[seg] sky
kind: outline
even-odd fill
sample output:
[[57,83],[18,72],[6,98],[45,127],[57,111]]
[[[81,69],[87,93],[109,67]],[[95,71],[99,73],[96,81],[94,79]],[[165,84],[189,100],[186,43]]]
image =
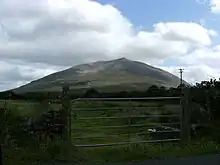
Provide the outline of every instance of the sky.
[[141,61],[148,64],[164,69],[178,76],[178,68],[184,68],[183,78],[190,83],[194,83],[213,78],[220,79],[220,0],[36,0],[0,0],[0,91],[14,88],[50,74],[70,67],[78,64],[103,60],[109,60],[124,57],[133,60]]

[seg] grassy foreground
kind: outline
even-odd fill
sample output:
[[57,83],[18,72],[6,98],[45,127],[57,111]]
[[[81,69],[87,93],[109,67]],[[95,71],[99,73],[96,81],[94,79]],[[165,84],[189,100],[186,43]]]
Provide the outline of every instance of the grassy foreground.
[[46,149],[42,149],[36,148],[31,150],[29,149],[4,149],[4,161],[5,165],[11,165],[18,164],[16,165],[35,164],[48,164],[56,162],[60,162],[78,164],[87,164],[111,162],[111,163],[122,162],[135,162],[144,161],[150,159],[160,159],[172,157],[181,157],[201,155],[208,154],[212,154],[220,152],[220,145],[212,141],[204,141],[192,142],[188,144],[152,144],[142,144],[125,146],[115,147],[86,148],[82,149],[78,149],[73,146],[69,152],[68,147],[64,144],[50,146],[50,147]]
[[132,145],[125,147],[108,147],[84,149],[83,152],[85,153],[86,159],[90,162],[94,163],[113,162],[135,162],[142,161],[150,159],[161,159],[171,157],[180,157],[193,156],[207,154],[212,154],[220,152],[220,145],[215,143],[215,142],[200,141],[198,142],[192,142],[189,144],[155,144],[148,144],[142,145],[140,144],[136,145]]
[[[40,146],[36,141],[36,146],[30,147],[30,145],[21,148],[12,146],[3,147],[4,159],[4,165],[19,165],[46,164],[56,162],[70,162],[73,164],[87,164],[110,162],[130,162],[143,161],[149,159],[173,157],[177,157],[192,156],[196,155],[217,153],[220,152],[220,145],[213,141],[201,140],[193,141],[187,144],[174,143],[156,144],[145,144],[110,147],[86,148],[75,148],[74,146],[70,146],[64,142],[58,141],[46,147]],[[126,115],[127,111],[113,112],[92,112],[79,111],[83,108],[109,107],[121,106],[120,107],[134,106],[143,107],[141,106],[150,107],[154,104],[147,103],[133,102],[117,103],[113,102],[109,103],[102,102],[94,104],[90,103],[80,102],[73,105],[75,112],[80,117],[103,116],[121,116]],[[7,101],[7,107],[15,114],[19,116],[25,116],[34,117],[39,116],[48,109],[47,104],[24,101]],[[119,125],[126,124],[127,120],[123,120],[115,121],[117,120],[93,121],[82,121],[73,118],[73,126],[78,127],[111,125]],[[98,130],[90,132],[82,130],[73,131],[73,142],[80,143],[74,137],[78,136],[102,134],[103,135],[111,133],[122,133],[126,129],[118,129],[117,131],[104,129]],[[150,114],[155,112],[154,109],[148,109],[142,112],[134,111],[134,115],[140,115],[148,113]],[[157,122],[150,119],[140,119],[135,121],[135,124],[140,124],[150,122]],[[59,105],[50,105],[52,109],[60,109]],[[105,138],[101,143],[105,143],[112,139]],[[116,140],[120,141],[125,140],[123,136]],[[147,128],[138,130],[134,130],[140,132],[145,130]],[[0,102],[0,107],[3,106],[4,101]],[[76,107],[80,107],[80,110],[76,112]],[[94,142],[96,143],[100,143],[100,139]],[[91,138],[86,141],[93,142]]]

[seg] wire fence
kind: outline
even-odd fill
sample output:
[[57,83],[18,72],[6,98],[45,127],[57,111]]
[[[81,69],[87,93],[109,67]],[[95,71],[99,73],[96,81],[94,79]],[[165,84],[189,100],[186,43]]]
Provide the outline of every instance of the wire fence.
[[[91,147],[120,145],[137,143],[170,142],[189,139],[190,122],[189,121],[189,104],[186,97],[152,97],[130,98],[79,98],[72,101],[68,95],[68,89],[63,89],[62,95],[62,99],[58,100],[47,100],[44,102],[49,104],[42,108],[47,110],[48,106],[57,105],[55,106],[61,114],[60,119],[65,127],[63,129],[64,138],[67,139],[77,147]],[[55,118],[50,120],[54,123]],[[58,122],[58,126],[63,125]],[[56,106],[60,103],[60,107]]]

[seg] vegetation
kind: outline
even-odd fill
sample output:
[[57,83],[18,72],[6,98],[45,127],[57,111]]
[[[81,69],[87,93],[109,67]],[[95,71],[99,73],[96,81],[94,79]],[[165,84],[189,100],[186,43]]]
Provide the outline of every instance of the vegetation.
[[84,156],[86,159],[84,161],[88,160],[95,163],[97,162],[101,163],[108,162],[137,162],[144,161],[148,159],[163,159],[171,157],[180,157],[193,156],[209,154],[214,154],[219,153],[220,147],[220,145],[215,142],[211,141],[203,140],[199,140],[201,141],[193,141],[187,144],[182,145],[177,143],[171,144],[139,144],[135,144],[127,146],[115,147],[109,147],[93,148],[85,149],[83,150]]
[[[192,141],[187,144],[172,143],[156,144],[143,144],[114,147],[86,148],[80,149],[71,144],[64,138],[65,124],[62,119],[61,108],[60,104],[48,104],[48,100],[60,98],[59,94],[47,93],[36,93],[20,95],[15,94],[11,91],[5,92],[0,95],[4,100],[0,101],[1,121],[6,121],[1,124],[4,134],[2,139],[5,164],[30,164],[30,162],[49,162],[53,161],[90,162],[104,162],[109,161],[113,162],[128,161],[138,161],[150,158],[155,158],[155,155],[160,158],[172,156],[184,156],[211,153],[215,153],[220,151],[220,112],[219,108],[220,100],[220,81],[214,80],[199,83],[191,87],[185,87],[184,90],[188,91],[188,99],[190,103],[191,113],[192,135]],[[109,143],[128,140],[137,141],[150,139],[154,137],[148,135],[142,136],[136,136],[134,133],[146,131],[147,127],[135,128],[136,129],[128,128],[120,128],[116,130],[104,129],[86,130],[88,131],[77,129],[80,127],[96,127],[108,125],[112,125],[141,124],[151,122],[177,122],[179,118],[165,118],[139,119],[135,118],[131,120],[126,119],[104,120],[79,120],[79,117],[106,116],[110,117],[115,116],[124,116],[128,114],[125,107],[154,107],[161,109],[161,114],[174,114],[174,111],[170,111],[170,105],[178,105],[178,100],[176,101],[159,103],[154,101],[148,102],[117,102],[113,101],[109,102],[100,101],[95,103],[76,101],[72,102],[72,107],[75,111],[72,117],[72,124],[74,129],[71,134],[73,144],[78,143]],[[135,91],[115,93],[102,93],[94,89],[87,90],[81,97],[139,97],[170,96],[180,96],[181,92],[181,87],[168,89],[164,87],[151,86],[146,92]],[[117,138],[94,139],[90,138],[83,140],[74,138],[84,136],[106,135],[110,133],[118,135]],[[99,107],[107,107],[110,109],[116,107],[121,107],[121,111],[82,111],[82,109],[98,108]],[[132,115],[150,115],[155,114],[155,109],[141,111],[132,110]],[[70,93],[71,98],[77,98],[78,96]],[[128,132],[134,134],[134,136],[127,136]],[[10,94],[11,101],[7,100]],[[120,136],[118,134],[125,134]]]
[[[93,88],[86,89],[84,92],[83,90],[80,92],[70,91],[69,96],[72,99],[87,97],[115,98],[142,97],[154,97],[158,96],[163,97],[179,97],[181,92],[180,87],[176,88],[171,88],[159,87],[155,85],[154,85],[150,87],[145,91],[131,91],[111,92],[102,92]],[[0,99],[4,100],[5,99],[9,99],[9,95],[11,100],[27,100],[38,101],[43,101],[46,99],[59,99],[60,97],[60,92],[30,92],[19,94],[18,94],[13,91],[6,91],[0,93]]]

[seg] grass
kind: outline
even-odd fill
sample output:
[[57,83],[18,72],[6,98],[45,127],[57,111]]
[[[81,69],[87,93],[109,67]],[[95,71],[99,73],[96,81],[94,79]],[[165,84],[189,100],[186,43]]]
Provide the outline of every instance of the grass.
[[4,156],[3,163],[6,165],[12,165],[16,164],[19,165],[46,164],[50,164],[54,162],[61,162],[59,161],[66,162],[71,162],[74,164],[78,162],[86,161],[84,160],[82,153],[76,147],[72,146],[71,146],[65,142],[60,141],[56,141],[51,144],[50,144],[46,147],[43,146],[39,147],[32,147],[29,146],[25,147],[12,147],[6,146],[8,147],[3,147],[3,152]]
[[19,165],[38,164],[57,162],[68,162],[76,165],[78,161],[82,164],[91,164],[111,162],[112,163],[118,163],[125,162],[123,163],[134,162],[140,162],[145,161],[151,159],[164,159],[174,157],[182,157],[202,155],[219,153],[220,149],[220,145],[212,141],[202,140],[199,141],[192,141],[187,144],[174,143],[154,144],[141,144],[131,145],[112,147],[84,148],[79,148],[71,147],[69,153],[67,144],[58,143],[47,148],[29,148],[25,149],[13,148],[7,148],[3,150],[5,155],[4,159],[4,163],[8,165],[14,165],[15,163]]
[[182,144],[182,145],[178,143],[174,144],[142,144],[125,146],[117,147],[110,147],[92,148],[88,148],[81,150],[85,153],[86,159],[89,162],[95,163],[114,162],[137,162],[144,161],[150,159],[163,159],[171,157],[183,157],[201,155],[218,153],[220,150],[220,145],[212,141],[210,141],[200,140],[202,141],[192,142],[188,144]]
[[[15,114],[19,116],[30,117],[32,117],[40,115],[44,112],[46,111],[46,104],[42,103],[33,102],[29,101],[13,100],[7,100],[6,103],[6,108],[13,112]],[[5,103],[5,101],[4,100],[0,100],[0,108],[3,108]]]
[[[167,113],[171,104],[165,104],[162,102],[157,102],[131,101],[78,101],[76,102],[72,102],[72,106],[73,112],[77,117],[72,119],[72,127],[74,130],[72,130],[72,138],[75,144],[92,143],[115,143],[124,141],[133,140],[133,141],[151,139],[148,134],[140,136],[135,135],[135,133],[146,132],[148,128],[152,128],[153,127],[146,126],[131,128],[111,128],[105,129],[96,127],[103,126],[120,126],[129,124],[129,118],[117,119],[107,119],[85,120],[79,120],[79,118],[86,117],[116,117],[132,115],[136,116],[140,115],[144,115],[157,114],[158,112],[157,110],[163,106]],[[19,101],[11,100],[7,102],[7,108],[11,109],[15,113],[20,116],[24,116],[35,117],[39,116],[49,108],[57,110],[60,108],[60,104],[54,104],[46,105],[46,104],[27,101]],[[130,124],[145,124],[151,122],[158,122],[158,119],[154,118],[142,119],[144,118],[133,118],[130,120]],[[117,137],[101,138],[78,139],[74,139],[74,137],[83,136],[108,136],[109,134],[114,135],[118,135]],[[146,107],[146,110],[135,110],[134,107]],[[109,109],[118,107],[122,109],[120,110],[109,111]],[[99,108],[106,108],[106,110],[98,111],[93,111]],[[127,133],[129,134],[132,133],[129,140]],[[172,110],[168,113],[174,113],[175,110]],[[92,127],[92,129],[83,129],[88,127]],[[176,109],[176,114],[179,114],[178,109]],[[0,102],[0,106],[3,106],[3,102]],[[82,129],[75,129],[73,128],[81,127]],[[86,109],[89,111],[82,111]],[[130,109],[127,107],[133,107]]]
[[[109,119],[93,119],[81,120],[78,118],[93,117],[112,117],[135,116],[159,114],[162,112],[162,108],[166,113],[176,114],[179,115],[179,110],[177,105],[173,110],[169,110],[171,104],[166,104],[159,102],[131,101],[89,101],[85,102],[79,101],[73,105],[73,111],[77,117],[74,119],[72,119],[72,127],[75,128],[73,131],[73,141],[77,144],[94,144],[96,143],[101,144],[122,142],[126,141],[130,141],[147,140],[152,138],[149,134],[141,135],[136,135],[136,133],[147,132],[148,128],[152,128],[152,126],[131,127],[119,128],[97,128],[103,126],[117,126],[130,125],[128,124],[134,125],[160,122],[160,119],[156,118],[133,118],[129,120],[129,118]],[[79,136],[106,136],[109,138],[96,138],[78,139],[74,139],[74,138]],[[134,107],[143,107],[146,109],[139,110]],[[113,110],[110,108],[116,108],[118,107],[122,109]],[[97,111],[98,108],[106,108],[103,110]],[[86,127],[93,127],[90,129],[86,129]],[[107,135],[118,135],[113,137]],[[179,121],[179,117],[177,117],[176,121]],[[80,127],[81,129],[75,129]],[[130,134],[130,136],[127,135]]]
[[[159,144],[145,144],[110,147],[86,148],[77,149],[73,146],[70,155],[61,153],[68,147],[66,145],[61,143],[49,146],[49,149],[41,148],[30,148],[24,149],[4,148],[5,154],[9,156],[4,158],[8,165],[20,162],[21,164],[40,161],[45,162],[53,160],[56,161],[64,160],[69,161],[79,161],[92,163],[115,162],[120,162],[143,161],[149,159],[156,158],[179,157],[215,153],[220,151],[220,145],[212,141],[203,140],[193,141],[188,144],[171,143]],[[147,140],[153,138],[148,135],[143,136],[135,135],[135,133],[146,132],[148,127],[124,128],[110,129],[96,128],[97,126],[118,125],[127,125],[129,121],[128,119],[110,119],[88,120],[79,120],[79,117],[94,117],[101,116],[105,117],[118,116],[124,116],[128,115],[128,111],[125,107],[147,107],[146,110],[140,111],[133,109],[129,113],[133,115],[145,115],[158,113],[157,111],[158,107],[163,107],[163,113],[179,114],[179,108],[170,110],[170,103],[147,102],[118,102],[114,101],[108,102],[102,102],[97,102],[74,102],[72,105],[73,111],[77,117],[72,119],[72,127],[85,127],[87,126],[95,128],[91,130],[76,129],[72,131],[72,141],[77,144],[104,143],[102,144],[109,143],[127,141],[129,140],[126,134],[130,133],[134,133],[129,139],[133,141]],[[7,101],[7,107],[14,113],[20,116],[27,116],[34,117],[39,116],[49,108],[58,110],[61,106],[57,104],[48,105],[40,103],[25,101]],[[133,124],[143,124],[151,122],[157,122],[158,118],[150,119],[133,119],[129,122]],[[110,134],[117,135],[116,137],[100,138],[76,139],[74,137],[83,136],[107,136]],[[105,107],[109,108],[120,107],[124,110],[121,111],[110,111],[106,110],[100,111],[91,111],[101,107]],[[0,101],[0,107],[3,107],[4,101]],[[91,109],[88,111],[82,111],[87,108]],[[155,106],[156,108],[151,108]]]

